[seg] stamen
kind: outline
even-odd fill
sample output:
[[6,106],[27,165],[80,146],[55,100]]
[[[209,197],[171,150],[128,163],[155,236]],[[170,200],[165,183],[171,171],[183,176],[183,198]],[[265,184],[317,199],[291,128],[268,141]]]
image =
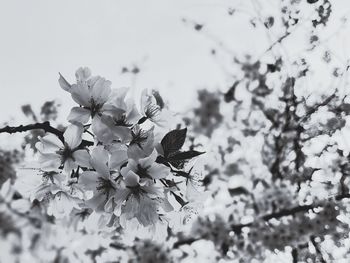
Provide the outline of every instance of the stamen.
[[130,127],[133,125],[129,123],[128,124],[126,117],[126,116],[127,115],[123,114],[117,118],[113,118],[114,120],[115,126],[119,126]]
[[99,113],[103,105],[99,104],[96,103],[92,97],[90,100],[90,104],[91,104],[90,108],[87,109],[89,109],[91,113],[91,114],[92,119],[95,115]]
[[140,129],[136,131],[132,130],[131,132],[132,136],[132,141],[131,139],[130,145],[135,144],[139,146],[142,150],[142,143],[143,143],[147,140],[148,136],[147,137],[147,132],[142,130],[143,129]]
[[149,175],[148,170],[149,166],[147,167],[142,167],[139,163],[137,169],[136,175],[137,173],[140,177],[141,178],[145,178],[150,179],[152,180],[153,178]]
[[146,106],[145,113],[146,117],[150,119],[153,119],[158,116],[160,112],[160,108],[159,106],[155,104],[150,103]]
[[109,195],[111,190],[115,190],[115,188],[111,181],[107,179],[100,177],[98,179],[98,185],[96,189],[101,192],[107,196],[107,200],[109,197]]
[[58,153],[61,157],[61,163],[64,164],[66,160],[71,159],[75,160],[74,159],[73,156],[73,152],[68,145],[65,144],[64,148],[57,151],[57,155]]

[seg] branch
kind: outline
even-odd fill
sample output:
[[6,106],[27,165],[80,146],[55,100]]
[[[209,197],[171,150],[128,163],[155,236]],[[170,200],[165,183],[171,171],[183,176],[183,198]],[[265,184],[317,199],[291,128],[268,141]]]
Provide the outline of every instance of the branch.
[[280,43],[292,33],[290,32],[286,32],[285,34],[280,37],[274,42],[265,50],[263,54],[267,53],[268,52],[276,45]]
[[315,236],[311,236],[310,239],[311,242],[315,249],[317,254],[318,254],[320,258],[320,262],[322,263],[326,263],[326,261],[323,257],[322,251],[320,249],[316,241],[316,237]]
[[274,218],[277,219],[282,217],[287,216],[293,215],[299,212],[306,212],[311,209],[316,208],[316,206],[310,205],[300,205],[302,206],[297,206],[290,209],[283,209],[277,212],[265,215],[261,218],[266,221],[267,221]]
[[[34,130],[45,130],[43,131],[56,135],[64,144],[64,139],[63,132],[55,128],[50,125],[50,122],[46,121],[45,122],[32,124],[15,126],[7,126],[3,128],[0,129],[0,133],[9,133],[7,134],[19,133]],[[79,147],[92,146],[93,142],[85,140],[83,140]]]
[[326,98],[323,102],[319,103],[314,106],[307,112],[303,118],[301,118],[300,122],[304,122],[306,120],[321,107],[328,105],[332,99],[336,97],[336,90],[333,94]]
[[335,200],[339,201],[343,199],[347,199],[350,198],[350,193],[343,193],[335,196]]
[[[267,214],[261,217],[262,220],[267,221],[274,218],[277,219],[287,216],[291,216],[297,213],[302,212],[306,212],[311,209],[313,209],[320,206],[310,205],[300,205],[302,206],[297,206],[290,209],[283,209],[277,212],[273,213]],[[240,234],[242,229],[242,228],[252,226],[254,222],[249,222],[251,223],[241,224],[236,224],[238,225],[232,224],[231,226],[232,232],[233,230],[236,234]]]
[[27,131],[40,129],[45,131],[46,132],[51,133],[55,135],[63,142],[64,142],[63,132],[51,126],[49,122],[47,120],[46,122],[31,124],[27,125],[11,126],[7,126],[1,129],[0,128],[0,133],[7,133],[11,134],[21,132],[25,132]]
[[189,238],[185,239],[176,241],[173,245],[173,248],[178,248],[183,245],[189,245],[196,241],[200,240],[202,238]]

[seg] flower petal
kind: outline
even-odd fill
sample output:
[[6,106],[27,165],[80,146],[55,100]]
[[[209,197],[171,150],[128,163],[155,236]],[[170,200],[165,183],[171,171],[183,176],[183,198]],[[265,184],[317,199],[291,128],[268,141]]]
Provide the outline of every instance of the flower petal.
[[103,116],[104,117],[103,119],[99,116],[95,116],[92,121],[92,127],[91,127],[93,132],[96,136],[97,139],[101,142],[106,143],[110,143],[115,137],[113,134],[111,129],[110,126],[109,120]]
[[45,171],[56,169],[61,166],[62,162],[61,161],[61,156],[55,153],[41,153],[39,156],[40,168]]
[[119,138],[122,143],[129,142],[132,138],[131,132],[130,128],[122,126],[114,126],[112,129],[115,137]]
[[39,139],[41,141],[35,145],[40,152],[50,153],[48,152],[55,152],[64,147],[64,146],[61,140],[55,135],[51,134],[47,134],[47,135]]
[[108,165],[109,156],[108,153],[102,146],[98,146],[93,149],[91,153],[91,164],[93,167],[100,175],[106,177],[104,178],[109,178],[110,174],[110,171]]
[[86,201],[86,204],[95,211],[98,212],[102,212],[104,211],[104,207],[107,201],[107,199],[105,195],[103,194],[98,194],[91,198],[90,200]]
[[78,150],[73,152],[73,157],[77,164],[82,167],[91,168],[90,161],[90,156],[87,150],[83,149],[82,150]]
[[123,167],[120,172],[121,174],[124,178],[128,175],[129,171],[137,171],[137,164],[133,159],[129,159],[128,162],[127,166]]
[[156,160],[158,156],[158,154],[156,150],[157,149],[154,149],[151,154],[151,155],[145,158],[140,159],[139,162],[142,167],[146,167],[150,166],[154,163],[155,163]]
[[68,121],[71,122],[76,122],[84,124],[88,122],[91,114],[90,115],[90,110],[80,107],[73,107],[68,117]]
[[91,95],[93,99],[96,104],[103,105],[108,99],[111,92],[111,82],[102,77],[98,77],[91,90]]
[[110,169],[114,170],[117,169],[119,170],[121,165],[127,161],[128,159],[127,152],[124,150],[118,150],[113,152],[110,158]]
[[82,173],[79,178],[79,185],[81,185],[84,189],[89,190],[96,190],[98,183],[99,174],[97,172],[93,171],[86,171]]
[[139,183],[140,178],[139,177],[136,173],[130,170],[124,178],[125,184],[126,186],[133,187],[137,186]]
[[91,70],[87,67],[80,67],[76,72],[75,74],[76,78],[76,79],[79,83],[79,81],[84,81],[88,80],[91,76]]
[[60,85],[62,89],[69,92],[71,88],[71,86],[67,80],[59,73],[59,77],[60,75],[58,82],[59,80],[59,85]]
[[73,149],[80,145],[80,144],[82,140],[83,126],[80,124],[70,124],[63,135],[65,140],[65,141],[70,148]]
[[86,83],[80,83],[76,84],[73,84],[71,87],[71,95],[74,101],[80,105],[87,107],[90,107],[91,105],[91,94],[89,89]]
[[65,161],[64,165],[64,169],[63,169],[66,174],[70,174],[72,171],[72,170],[77,168],[77,164],[75,163],[73,159],[69,158]]
[[147,169],[149,176],[150,174],[153,179],[160,179],[165,178],[169,175],[170,171],[170,168],[164,165],[156,163],[154,163],[151,167]]

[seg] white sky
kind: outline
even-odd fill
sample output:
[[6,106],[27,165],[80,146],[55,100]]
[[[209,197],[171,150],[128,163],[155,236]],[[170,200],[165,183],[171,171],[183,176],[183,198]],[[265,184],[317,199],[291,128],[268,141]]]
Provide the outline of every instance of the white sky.
[[[0,89],[1,93],[0,114],[0,123],[14,117],[16,122],[20,120],[20,106],[27,102],[38,107],[46,100],[59,99],[66,114],[73,103],[69,95],[58,87],[57,79],[59,71],[69,80],[73,81],[75,70],[80,66],[89,66],[95,74],[102,75],[113,82],[113,87],[128,85],[134,87],[137,92],[144,88],[158,88],[166,99],[171,102],[171,108],[181,112],[193,104],[196,88],[226,88],[231,84],[230,80],[217,62],[209,55],[210,49],[217,44],[211,38],[223,40],[234,54],[243,55],[246,50],[259,55],[269,44],[265,32],[252,29],[249,23],[249,14],[255,12],[251,7],[243,6],[240,16],[227,16],[227,6],[241,6],[251,1],[234,0],[228,1],[204,0],[172,0],[128,1],[114,0],[98,1],[76,0],[53,1],[41,0],[26,1],[14,0],[0,0]],[[129,77],[120,75],[121,67],[136,64],[141,67],[141,72],[134,83]],[[182,18],[192,19],[205,24],[204,34],[200,34],[182,22]],[[339,18],[350,6],[350,0],[338,0],[335,10]],[[279,0],[256,0],[261,2],[267,13],[272,12],[273,7],[278,7]],[[297,42],[291,42],[290,50],[297,52],[297,48],[293,49]],[[279,36],[273,33],[275,39]]]
[[167,99],[175,97],[188,104],[193,99],[186,95],[194,92],[195,88],[206,85],[217,85],[222,74],[208,55],[209,49],[208,41],[181,22],[181,18],[196,10],[195,2],[161,0],[157,1],[85,1],[48,1],[44,0],[26,1],[10,0],[12,1],[0,1],[0,87],[1,93],[0,120],[5,121],[10,115],[17,116],[16,112],[23,103],[30,103],[35,106],[46,100],[58,98],[66,105],[70,103],[70,96],[60,89],[57,83],[58,72],[64,74],[67,79],[73,80],[75,70],[80,66],[89,66],[95,74],[101,75],[112,81],[114,87],[132,83],[120,76],[121,68],[136,63],[141,67],[142,72],[137,79],[136,89],[159,88]]

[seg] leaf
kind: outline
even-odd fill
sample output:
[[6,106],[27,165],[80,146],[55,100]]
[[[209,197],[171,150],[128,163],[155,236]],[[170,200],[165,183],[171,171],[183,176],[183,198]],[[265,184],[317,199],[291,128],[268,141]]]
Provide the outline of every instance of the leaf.
[[163,158],[165,157],[158,155],[160,156],[157,156],[156,162],[160,164],[162,164],[168,167],[170,167],[170,165],[166,158]]
[[204,152],[194,151],[196,150],[192,150],[184,152],[179,152],[167,158],[170,162],[174,161],[178,161],[185,160],[193,158],[202,154],[204,154]]
[[190,178],[190,173],[189,173],[182,171],[176,171],[176,175],[179,176],[185,177],[186,178]]
[[162,140],[161,143],[162,146],[164,151],[164,155],[166,158],[169,154],[177,151],[180,150],[184,143],[186,138],[187,128],[185,128],[183,129],[173,130],[166,134]]
[[188,202],[185,202],[180,196],[176,194],[172,191],[171,192],[175,198],[176,200],[182,207],[186,205]]
[[231,101],[234,101],[235,99],[235,91],[239,83],[239,81],[236,81],[224,95],[224,99],[227,103]]

